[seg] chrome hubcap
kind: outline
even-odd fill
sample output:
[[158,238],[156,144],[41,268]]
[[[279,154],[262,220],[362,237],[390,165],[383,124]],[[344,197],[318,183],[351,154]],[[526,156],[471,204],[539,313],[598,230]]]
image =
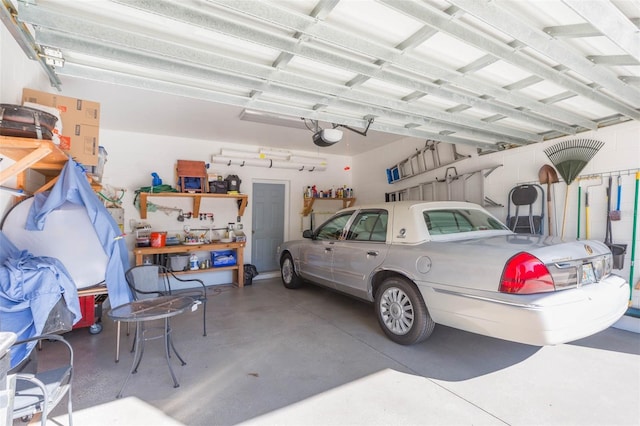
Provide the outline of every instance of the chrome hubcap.
[[380,314],[385,325],[392,333],[399,335],[403,335],[407,333],[411,330],[414,320],[414,312],[412,304],[407,294],[398,288],[393,287],[386,290],[383,294],[380,300]]
[[285,259],[282,265],[282,276],[284,280],[286,283],[290,283],[292,281],[293,277],[293,267],[291,262],[289,259]]

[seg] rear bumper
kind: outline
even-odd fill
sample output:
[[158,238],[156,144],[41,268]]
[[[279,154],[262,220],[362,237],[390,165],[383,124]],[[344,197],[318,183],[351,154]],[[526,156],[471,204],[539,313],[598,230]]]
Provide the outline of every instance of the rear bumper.
[[434,321],[441,324],[488,336],[521,343],[539,346],[560,344],[586,337],[606,329],[617,321],[627,311],[630,289],[625,280],[618,276],[612,275],[598,283],[579,288],[535,295],[511,295],[493,294],[489,297],[473,294],[468,294],[418,283]]

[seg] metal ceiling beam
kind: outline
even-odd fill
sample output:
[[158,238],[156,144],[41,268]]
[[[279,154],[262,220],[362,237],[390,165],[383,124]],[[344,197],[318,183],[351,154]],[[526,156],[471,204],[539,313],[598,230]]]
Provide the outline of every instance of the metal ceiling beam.
[[28,58],[38,62],[48,76],[51,85],[61,91],[61,82],[55,72],[54,68],[46,63],[40,52],[40,47],[35,42],[29,31],[24,24],[16,19],[17,12],[8,0],[2,0],[0,7],[0,21],[2,21],[9,32]]
[[[557,120],[561,120],[565,123],[570,123],[592,130],[597,128],[597,124],[586,117],[564,109],[542,104],[528,97],[493,86],[476,77],[460,73],[452,69],[443,69],[432,63],[415,58],[391,47],[380,45],[320,22],[312,27],[308,35],[353,51],[380,59],[374,63],[389,63],[399,69],[405,69],[417,75],[426,76],[451,82],[464,89],[471,91],[489,92],[497,99],[508,105],[520,105],[539,113],[539,115],[520,115],[514,116],[495,102],[485,102],[476,98],[472,104],[459,99],[460,92],[453,94],[448,90],[424,91],[450,101],[464,103],[482,110],[493,113],[509,115],[513,118],[530,124],[553,128],[567,134],[572,134],[576,131],[566,126],[562,129],[540,122],[542,114],[549,121],[558,123]],[[210,0],[210,1],[232,10],[238,11],[291,29],[302,30],[308,17],[282,11],[273,12],[273,8],[266,7],[261,2],[232,0]],[[370,74],[365,78],[359,78],[352,84],[360,84],[370,76],[383,80],[386,78],[382,70]],[[452,16],[459,16],[465,12],[451,6],[444,13],[450,20]],[[528,121],[527,117],[532,118],[536,121]]]
[[463,74],[469,74],[484,68],[498,61],[499,59],[492,55],[486,55],[456,70],[457,71]]
[[[310,14],[310,17],[318,19],[324,19],[330,12],[339,2],[341,0],[320,0],[316,6]],[[282,52],[274,62],[272,66],[275,68],[280,68],[285,66],[293,59],[294,55],[291,53],[286,52]],[[297,31],[293,38],[299,39],[304,33]],[[314,23],[309,23],[309,25],[314,25]]]
[[576,95],[575,93],[568,91],[562,93],[545,98],[540,100],[542,102],[552,104],[550,103],[555,103],[568,99],[575,97]]
[[622,81],[628,84],[640,87],[640,77],[636,76],[622,76],[620,77],[619,77]]
[[636,25],[629,20],[615,5],[608,1],[600,0],[562,0],[563,2],[586,20],[614,43],[638,61],[640,61],[640,33]]
[[[554,26],[542,28],[544,32],[554,37],[561,38],[563,37],[572,38],[595,37],[604,35],[590,23],[585,23],[583,24],[577,24]],[[631,18],[630,21],[638,28],[640,28],[640,18]]]
[[640,61],[639,61],[630,55],[591,55],[586,57],[590,61],[597,65],[618,66],[636,66],[640,65]]
[[545,80],[538,76],[530,76],[511,84],[502,87],[507,90],[520,90],[529,87]]
[[[403,102],[355,91],[346,91],[340,95],[340,88],[289,73],[279,74],[283,72],[211,54],[199,49],[187,49],[178,44],[114,29],[94,22],[81,21],[54,11],[41,9],[37,11],[30,11],[26,18],[39,24],[38,37],[40,42],[83,52],[89,55],[99,54],[108,57],[115,54],[113,47],[101,47],[102,42],[87,44],[92,37],[98,40],[110,40],[121,45],[122,52],[140,49],[140,55],[147,51],[147,56],[136,57],[131,53],[120,53],[117,61],[134,62],[152,69],[160,64],[150,64],[151,56],[172,57],[196,67],[203,66],[213,69],[223,69],[229,73],[216,77],[233,85],[230,79],[238,80],[241,75],[251,76],[257,79],[271,81],[285,85],[310,88],[333,100],[331,102],[353,107],[353,103],[360,102],[364,104],[362,111],[380,106],[380,114],[387,115],[392,114],[391,108],[399,111],[394,119],[406,117],[411,121],[422,121],[426,125],[437,121],[453,130],[475,134],[496,141],[505,141],[516,144],[523,144],[542,140],[539,135],[503,126],[498,126],[440,111],[433,108],[411,106]],[[67,28],[73,28],[82,38],[75,37],[62,33]],[[267,92],[275,90],[275,86],[269,89],[261,82],[260,90]],[[296,91],[287,95],[291,97],[298,96],[303,99],[302,92]],[[172,66],[187,72],[179,62]],[[52,26],[56,29],[45,29]],[[345,101],[339,101],[338,96]]]
[[[250,107],[251,109],[294,117],[305,117],[311,119],[362,128],[366,126],[366,120],[360,119],[351,119],[327,113],[260,100],[256,100],[226,93],[217,92],[199,87],[194,87],[175,81],[164,81],[130,73],[126,74],[94,67],[86,67],[75,64],[70,64],[62,70],[59,74],[71,77],[95,80],[118,85],[133,87],[213,102],[240,107]],[[417,129],[392,125],[381,121],[375,121],[370,126],[371,130],[411,137],[435,140],[455,144],[462,144],[495,151],[499,149],[499,145],[436,133]]]
[[[424,26],[406,39],[395,46],[395,48],[405,54],[419,45],[425,42],[430,38],[437,34],[438,32],[432,28],[427,26]],[[359,75],[346,84],[350,87],[361,84],[373,77],[369,76]],[[458,14],[459,9],[453,6],[444,11],[451,15]],[[387,62],[382,59],[380,59],[373,62],[377,65],[381,65]],[[422,94],[424,97],[426,94]]]
[[[569,46],[549,36],[508,11],[508,3],[500,3],[499,7],[495,1],[490,3],[485,0],[448,0],[453,4],[470,14],[514,38],[581,75],[601,85],[620,99],[632,99],[640,96],[640,92],[624,84],[607,71],[593,66],[589,61]],[[381,0],[386,4],[433,25],[442,31],[495,55],[509,62],[579,94],[593,101],[637,120],[640,119],[640,112],[628,104],[619,101],[591,88],[564,74],[556,71],[546,65],[527,56],[523,55],[487,36],[475,29],[447,19],[441,12],[425,6],[407,2],[395,2],[391,0]]]
[[[84,54],[116,61],[125,64],[133,64],[152,70],[161,70],[211,81],[285,97],[297,102],[322,103],[353,111],[356,114],[366,115],[372,113],[396,121],[418,122],[422,125],[438,125],[482,139],[519,144],[525,144],[543,140],[539,135],[502,126],[498,127],[500,132],[493,131],[495,127],[474,119],[464,119],[435,109],[410,107],[404,103],[365,93],[351,92],[346,96],[339,98],[331,94],[337,87],[324,83],[282,72],[275,72],[270,68],[244,64],[239,61],[220,57],[214,54],[182,48],[177,52],[172,51],[175,47],[170,43],[135,35],[121,35],[128,41],[128,46],[109,45],[87,38],[79,38],[49,29],[39,28],[37,32],[37,41]],[[163,58],[151,53],[133,51],[132,47],[143,45],[156,51],[167,52]],[[82,25],[67,17],[54,17],[57,22],[64,27],[73,24],[77,29]],[[99,31],[99,24],[89,24],[95,31]],[[213,66],[221,67],[225,70],[214,69]],[[426,113],[420,116],[417,111]],[[73,62],[73,58],[69,58],[68,62]]]

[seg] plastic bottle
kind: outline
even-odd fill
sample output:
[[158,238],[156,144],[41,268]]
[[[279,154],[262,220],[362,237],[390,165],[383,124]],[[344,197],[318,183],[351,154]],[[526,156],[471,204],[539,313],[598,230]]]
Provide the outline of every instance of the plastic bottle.
[[199,269],[198,258],[196,254],[194,252],[190,257],[190,270],[197,270]]

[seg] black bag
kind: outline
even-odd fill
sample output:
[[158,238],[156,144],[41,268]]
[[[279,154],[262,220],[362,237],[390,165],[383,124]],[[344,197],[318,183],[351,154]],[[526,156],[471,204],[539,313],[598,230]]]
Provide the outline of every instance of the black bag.
[[227,190],[231,192],[231,191],[236,192],[240,192],[240,187],[241,181],[237,175],[229,175],[224,179],[227,183]]
[[0,104],[0,135],[51,140],[57,120],[56,116],[40,110],[23,106],[10,104]]
[[210,181],[209,184],[209,192],[212,193],[217,193],[226,194],[227,192],[228,186],[227,181],[223,181],[217,180],[215,181]]
[[244,285],[252,285],[252,279],[259,274],[255,265],[249,264],[245,264],[244,267]]

